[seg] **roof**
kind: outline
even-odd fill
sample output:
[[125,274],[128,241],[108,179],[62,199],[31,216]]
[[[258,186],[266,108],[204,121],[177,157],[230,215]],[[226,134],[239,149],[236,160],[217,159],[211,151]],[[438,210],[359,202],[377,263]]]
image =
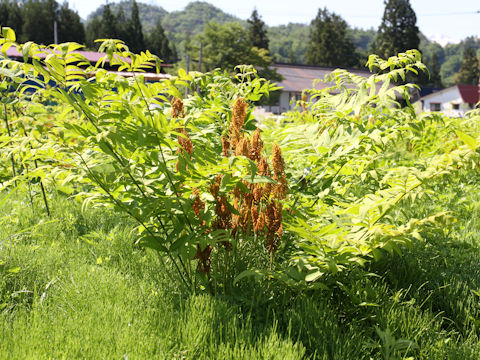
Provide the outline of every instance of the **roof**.
[[[278,85],[283,87],[283,91],[290,92],[301,92],[306,89],[310,89],[314,88],[314,80],[320,79],[321,80],[338,68],[334,67],[325,67],[305,65],[281,64],[275,64],[274,67],[280,75],[284,78]],[[354,74],[366,77],[372,75],[369,71],[358,69],[345,69]],[[315,85],[315,88],[319,90],[332,85],[327,83],[320,82]]]
[[[83,51],[75,51],[72,53],[78,54],[83,56],[91,63],[95,63],[101,58],[107,54],[103,52]],[[16,47],[9,47],[6,52],[7,57],[18,58],[22,58],[22,56]],[[42,59],[46,58],[47,54],[47,53],[53,51],[50,49],[43,49],[43,51],[38,53],[38,56]],[[130,58],[123,58],[128,62],[130,62]],[[108,57],[106,60],[107,64],[109,62]]]
[[[83,56],[91,63],[95,63],[103,57],[106,56],[106,52],[83,51],[76,50],[72,53],[78,54]],[[22,58],[22,55],[18,51],[16,47],[9,47],[6,52],[7,57],[18,58]],[[43,60],[47,55],[47,51],[53,51],[49,49],[43,49],[46,51],[37,55]],[[159,66],[166,67],[171,67],[172,65],[163,63]],[[122,58],[129,63],[131,62],[131,59],[127,57]],[[106,57],[106,63],[109,63],[109,59]]]
[[128,77],[141,76],[147,81],[158,81],[166,79],[170,79],[172,77],[168,74],[159,73],[139,72],[123,72],[109,71],[109,73],[122,76],[128,78]]
[[478,85],[471,85],[459,84],[457,86],[463,101],[463,102],[472,104],[476,104],[479,100],[479,92],[480,90]]
[[[118,75],[125,77],[142,76],[147,81],[159,81],[165,79],[169,79],[171,76],[168,74],[149,72],[134,72],[120,71],[122,72],[114,71],[108,71],[113,74]],[[74,53],[82,55],[90,62],[97,62],[101,57],[106,55],[106,53],[95,52],[89,51],[75,51]],[[22,57],[15,47],[10,47],[7,51],[6,55],[9,57],[18,58]],[[42,59],[46,57],[46,53],[40,53],[39,56]],[[108,62],[108,57],[105,61]],[[128,62],[131,59],[127,59]]]
[[458,89],[456,85],[450,87],[442,89],[438,91],[433,92],[427,95],[420,98],[419,100],[423,100],[433,98],[439,95],[450,92],[451,91],[458,91]]
[[480,89],[479,86],[475,85],[458,84],[432,93],[421,98],[421,100],[429,99],[450,91],[458,91],[464,103],[476,104],[479,100],[479,93]]

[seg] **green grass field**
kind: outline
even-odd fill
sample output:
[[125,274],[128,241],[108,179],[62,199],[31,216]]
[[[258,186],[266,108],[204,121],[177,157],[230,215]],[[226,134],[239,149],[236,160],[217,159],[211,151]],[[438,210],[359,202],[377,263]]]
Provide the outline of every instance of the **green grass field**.
[[22,194],[14,194],[1,206],[0,249],[0,358],[5,359],[349,359],[476,359],[480,357],[479,325],[480,317],[480,268],[478,264],[480,232],[480,196],[473,185],[454,186],[444,188],[438,202],[418,207],[418,212],[448,207],[459,219],[451,231],[439,234],[404,251],[403,257],[383,259],[362,270],[357,269],[333,279],[329,289],[302,292],[266,283],[260,284],[248,279],[242,286],[241,293],[219,296],[204,294],[187,295],[171,282],[155,252],[134,246],[133,223],[108,210],[94,209],[81,210],[81,206],[63,197],[51,198],[52,217],[46,217],[38,195],[33,209]]
[[[0,359],[391,359],[480,359],[480,215],[480,136],[480,113],[472,111],[464,118],[449,118],[438,113],[418,115],[408,101],[412,84],[389,86],[412,72],[425,70],[419,51],[412,50],[384,60],[372,55],[366,65],[376,72],[366,79],[339,69],[332,74],[334,87],[310,91],[283,120],[272,118],[258,123],[251,111],[254,104],[275,88],[248,66],[238,66],[236,76],[220,71],[193,75],[181,69],[173,79],[145,84],[141,76],[127,79],[93,66],[82,68],[76,44],[59,44],[44,52],[45,60],[28,62],[0,61],[3,124],[0,128]],[[154,60],[148,53],[130,54],[121,43],[107,40],[104,45],[109,61],[133,72],[149,68]],[[38,56],[35,45],[15,45],[12,29],[2,31],[0,45],[16,47],[25,56]],[[38,89],[32,94],[24,76],[37,79]],[[50,217],[44,207],[47,198],[51,212]]]

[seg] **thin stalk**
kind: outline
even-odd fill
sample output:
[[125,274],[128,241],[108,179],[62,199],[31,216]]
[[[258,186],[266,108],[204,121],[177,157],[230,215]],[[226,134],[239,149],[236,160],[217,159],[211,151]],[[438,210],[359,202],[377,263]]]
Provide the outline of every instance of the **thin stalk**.
[[[42,180],[40,180],[40,185],[42,193],[43,199],[45,206],[47,214],[50,218],[50,211],[48,203],[46,196],[46,194],[44,186]],[[38,168],[38,164],[36,159],[35,158],[34,163],[36,168]]]
[[[77,151],[76,153],[80,158],[85,166],[87,170],[97,183],[115,204],[121,208],[141,225],[151,236],[156,237],[156,236],[148,226],[139,218],[134,214],[119,201],[115,198],[104,184],[96,176],[90,169],[90,168],[82,156]],[[170,258],[182,280],[187,288],[188,290],[190,287],[183,275],[176,262],[172,256],[171,253],[167,252],[167,256]]]
[[227,279],[228,261],[228,250],[224,248],[224,283],[224,291],[227,292]]
[[159,252],[157,252],[157,255],[163,267],[164,268],[167,275],[172,282],[173,283],[175,283],[173,276],[167,268],[167,266],[163,258]]
[[[157,134],[157,138],[159,141],[159,147],[160,153],[162,160],[165,166],[167,178],[169,182],[172,187],[177,198],[178,202],[182,209],[182,212],[189,227],[193,233],[193,227],[191,224],[190,220],[186,214],[183,204],[180,200],[177,189],[172,179],[168,170],[167,163],[164,156],[163,148]],[[153,122],[153,114],[151,113],[150,106],[138,82],[138,78],[134,74],[134,78],[146,107],[147,112],[149,117]]]
[[[34,215],[35,214],[34,209],[33,199],[31,187],[30,181],[27,181],[28,187],[29,198],[32,210],[32,215]],[[28,180],[29,178],[29,169],[27,165],[25,165],[27,177]]]
[[[11,140],[11,133],[8,121],[7,109],[7,105],[5,103],[3,109],[4,115],[4,119],[8,135]],[[16,176],[16,171],[14,158],[12,153],[11,158],[11,163],[13,175],[14,179]],[[17,186],[17,182],[15,179],[14,184],[15,182],[15,187]]]
[[[116,153],[112,145],[108,141],[104,140],[105,145],[106,145],[113,156],[121,166],[125,169],[128,176],[132,181],[137,189],[139,190],[141,194],[146,200],[150,200],[150,199],[141,188],[137,180],[133,176],[129,170],[124,163],[123,159]],[[87,112],[79,105],[76,110],[82,113],[95,128],[97,131],[97,133],[100,133],[100,129],[98,127]],[[166,236],[167,232],[166,228],[158,214],[155,214],[155,218],[156,217]]]
[[[46,193],[42,180],[40,180],[40,184],[43,200],[45,205],[46,213],[47,211],[47,216],[50,217],[51,216],[49,207],[46,195]],[[34,159],[34,164],[36,169],[38,169],[38,164],[37,159]],[[27,137],[27,134],[25,129],[23,129],[24,131],[24,136]],[[29,143],[30,149],[34,150],[33,149],[33,148],[29,140]],[[18,114],[14,108],[15,111],[17,115],[19,115]],[[28,173],[28,167],[27,169],[27,175]],[[29,187],[30,189],[30,185],[29,183]]]
[[[173,191],[182,210],[182,214],[185,219],[188,226],[193,234],[194,230],[183,204],[178,193],[177,188],[170,175],[162,146],[160,140],[156,134],[159,143],[158,145],[162,161],[165,167],[165,171],[168,181],[172,187]],[[147,100],[145,95],[142,90],[137,78],[134,74],[134,78],[141,95],[147,111],[149,117],[153,122],[153,115],[150,109],[150,105]],[[182,266],[187,272],[189,278],[191,278],[191,272],[188,271],[180,257],[179,258],[180,262]]]
[[[104,140],[104,142],[107,147],[117,161],[126,171],[128,176],[132,181],[141,194],[146,200],[150,200],[141,187],[128,168],[124,163],[123,159],[117,154],[112,145],[109,141]],[[81,106],[74,106],[76,110],[84,114],[84,115],[93,126],[94,126],[98,133],[100,133],[100,129],[87,111]],[[155,214],[155,216],[163,230],[166,236],[167,232],[166,228],[158,214]],[[191,277],[186,268],[180,257],[179,260],[187,276],[191,285]],[[180,273],[177,262],[172,257],[171,253],[167,252],[168,256],[169,256],[179,272]],[[148,104],[143,93],[140,89],[144,101],[147,105],[147,107],[150,117],[153,118],[150,111]],[[111,194],[107,192],[111,199],[118,205],[119,202],[111,196]],[[130,215],[134,217],[137,221],[141,220],[134,216],[131,212],[127,211]],[[96,180],[105,192],[106,191],[105,187],[102,187],[102,184]],[[166,164],[162,153],[162,159],[166,167]],[[182,279],[186,284],[186,281],[182,274]],[[87,164],[80,155],[85,165]],[[94,174],[88,169],[90,174]],[[190,228],[192,228],[188,220],[187,218]],[[169,175],[167,170],[167,174],[169,178]],[[136,76],[135,78],[136,82],[137,80]],[[64,96],[68,96],[66,93]],[[148,230],[150,229],[144,227]]]

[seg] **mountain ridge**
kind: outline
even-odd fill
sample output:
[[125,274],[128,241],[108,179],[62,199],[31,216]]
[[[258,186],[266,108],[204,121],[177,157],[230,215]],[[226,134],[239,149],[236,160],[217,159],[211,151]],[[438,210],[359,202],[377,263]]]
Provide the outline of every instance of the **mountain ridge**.
[[[247,22],[205,1],[192,1],[182,10],[168,12],[160,6],[146,3],[138,2],[141,23],[145,32],[151,31],[160,17],[169,40],[174,42],[179,55],[183,56],[185,50],[194,36],[203,32],[203,28],[208,22],[213,21],[223,24],[230,22],[238,22],[246,26]],[[291,23],[273,26],[267,26],[267,31],[270,41],[270,52],[275,61],[286,63],[304,63],[310,28],[310,23]],[[469,37],[456,44],[449,43],[442,45],[428,38],[424,34],[420,34],[421,39],[420,48],[426,60],[432,59],[434,53],[437,54],[441,68],[441,76],[446,86],[454,83],[454,76],[460,67],[463,50],[468,46],[474,46],[476,50],[480,48],[480,38]],[[370,52],[370,47],[376,33],[376,29],[351,28],[351,35],[357,49],[365,59]],[[121,6],[126,17],[130,16],[131,8],[131,2],[127,0],[110,4],[112,11],[116,14]],[[103,4],[87,16],[86,24],[97,16],[102,16]]]

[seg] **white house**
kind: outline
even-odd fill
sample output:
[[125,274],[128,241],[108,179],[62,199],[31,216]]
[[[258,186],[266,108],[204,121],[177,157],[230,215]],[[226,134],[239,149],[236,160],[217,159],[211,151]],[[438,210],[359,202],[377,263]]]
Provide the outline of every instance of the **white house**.
[[[332,83],[317,82],[314,87],[314,81],[319,79],[323,80],[326,76],[331,74],[338,67],[324,67],[305,65],[281,64],[276,64],[272,67],[283,77],[282,81],[278,82],[278,85],[282,87],[278,103],[271,106],[264,106],[264,110],[278,114],[283,113],[293,109],[295,105],[295,101],[301,100],[303,90],[316,88],[318,90],[325,88],[332,85]],[[346,69],[353,74],[367,77],[372,74],[367,70],[354,69]]]
[[479,100],[479,86],[475,85],[455,85],[448,88],[427,95],[419,99],[420,109],[425,112],[441,112],[448,116],[461,117],[468,111],[475,107]]

